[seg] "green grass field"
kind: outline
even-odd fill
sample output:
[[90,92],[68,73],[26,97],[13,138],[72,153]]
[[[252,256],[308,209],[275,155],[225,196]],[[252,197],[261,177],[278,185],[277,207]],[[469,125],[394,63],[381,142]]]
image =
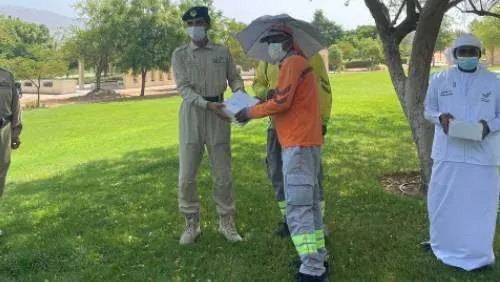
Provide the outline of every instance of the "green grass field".
[[[280,215],[264,168],[266,120],[255,121],[243,128],[235,127],[233,131],[233,176],[237,195],[237,225],[246,242],[232,245],[226,242],[217,231],[217,217],[211,197],[211,179],[206,159],[199,174],[199,190],[202,201],[202,236],[197,244],[185,247],[178,246],[178,240],[183,228],[183,220],[177,211],[178,133],[178,109],[181,100],[177,97],[168,99],[83,105],[71,105],[25,112],[22,149],[14,153],[7,192],[0,206],[0,226],[9,232],[8,236],[0,238],[0,281],[291,281],[295,270],[290,264],[297,257],[291,241],[274,237],[272,233]],[[332,79],[334,94],[334,108],[323,156],[327,207],[326,222],[331,232],[327,243],[334,269],[332,281],[500,281],[500,268],[477,273],[466,273],[444,266],[416,245],[427,237],[426,205],[424,201],[385,193],[379,183],[379,177],[385,173],[415,171],[418,165],[409,130],[385,72],[335,75]],[[497,241],[495,248],[497,255],[500,245]]]

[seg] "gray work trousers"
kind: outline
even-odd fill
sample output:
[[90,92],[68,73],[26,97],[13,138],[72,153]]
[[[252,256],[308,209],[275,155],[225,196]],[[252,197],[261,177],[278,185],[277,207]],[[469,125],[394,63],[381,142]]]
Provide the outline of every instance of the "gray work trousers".
[[[283,175],[282,148],[279,142],[277,134],[276,129],[270,126],[267,131],[267,160],[266,158],[267,166],[268,178],[269,178],[275,191],[275,197],[278,202],[282,215],[285,216],[286,212],[285,196],[283,182]],[[319,186],[320,200],[322,203],[322,210],[324,216],[324,192],[322,184],[323,178],[323,169],[320,164]]]
[[325,247],[324,227],[320,203],[320,187],[319,182],[320,174],[321,152],[320,147],[294,147],[283,149],[283,168],[285,196],[287,208],[286,217],[291,236],[302,263],[300,268],[300,272],[306,274],[316,276],[321,276],[325,271],[324,263],[327,258],[327,251]]

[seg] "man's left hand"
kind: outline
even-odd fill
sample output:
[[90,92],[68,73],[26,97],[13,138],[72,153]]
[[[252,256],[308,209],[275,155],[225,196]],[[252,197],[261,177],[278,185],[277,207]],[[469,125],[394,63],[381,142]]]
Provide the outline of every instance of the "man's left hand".
[[482,139],[484,140],[487,135],[491,132],[489,127],[486,121],[484,120],[480,120],[480,122],[483,126],[483,128]]
[[11,149],[16,150],[20,147],[21,143],[20,139],[18,138],[12,138],[11,141]]
[[248,108],[244,108],[235,115],[235,119],[240,123],[244,123],[250,120],[251,118],[251,117],[248,112]]

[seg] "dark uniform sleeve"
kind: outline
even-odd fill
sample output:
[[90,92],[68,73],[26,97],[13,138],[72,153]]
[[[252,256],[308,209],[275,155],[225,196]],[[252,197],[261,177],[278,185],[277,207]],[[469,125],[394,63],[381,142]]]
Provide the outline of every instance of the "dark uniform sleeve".
[[21,115],[22,113],[20,105],[20,99],[18,90],[16,86],[15,85],[15,81],[13,78],[12,89],[12,100],[11,109],[12,117],[11,115],[12,132],[11,139],[19,139],[20,133],[21,135],[22,126]]

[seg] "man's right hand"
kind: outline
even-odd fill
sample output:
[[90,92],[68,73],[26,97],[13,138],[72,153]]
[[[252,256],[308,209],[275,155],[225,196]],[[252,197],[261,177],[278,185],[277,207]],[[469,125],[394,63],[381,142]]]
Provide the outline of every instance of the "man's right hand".
[[448,135],[450,120],[454,119],[454,117],[452,114],[448,113],[443,113],[445,114],[440,115],[439,120],[445,134]]
[[220,118],[226,121],[229,121],[229,117],[225,115],[223,111],[222,110],[225,106],[224,104],[220,103],[213,102],[209,102],[207,105],[207,109],[213,112]]

